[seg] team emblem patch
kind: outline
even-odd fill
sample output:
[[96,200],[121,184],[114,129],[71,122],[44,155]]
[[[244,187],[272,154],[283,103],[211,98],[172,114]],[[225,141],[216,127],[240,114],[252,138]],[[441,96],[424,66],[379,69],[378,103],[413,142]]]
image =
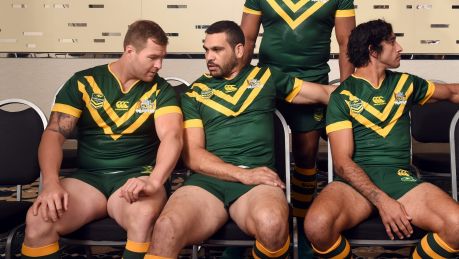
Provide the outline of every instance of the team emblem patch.
[[237,89],[235,85],[225,85],[224,87],[225,93],[230,93],[236,91]]
[[396,93],[394,93],[395,99],[395,104],[399,105],[402,104],[406,104],[407,102],[406,95],[404,93],[400,92]]
[[213,95],[214,93],[213,89],[208,89],[210,90],[205,90],[200,93],[202,94],[200,94],[202,98],[206,99],[210,99]]
[[151,101],[152,100],[146,99],[145,100],[141,100],[137,105],[136,113],[154,113],[156,109],[156,103]]
[[349,105],[351,112],[358,114],[360,114],[363,110],[363,104],[361,99],[357,98],[354,98],[350,99]]
[[247,81],[249,85],[248,86],[247,88],[250,89],[260,88],[263,87],[263,86],[260,81],[261,80],[256,79],[252,79]]
[[373,101],[374,105],[378,106],[381,105],[385,105],[386,103],[386,101],[385,101],[383,96],[375,96],[372,99],[372,103]]
[[315,109],[313,115],[314,120],[318,122],[324,121],[323,120],[324,118],[323,109]]
[[418,180],[412,176],[408,171],[403,169],[399,169],[397,172],[397,175],[401,177],[400,180],[403,182],[415,182]]
[[92,93],[90,103],[91,101],[91,106],[96,109],[98,109],[102,107],[105,100],[104,94]]

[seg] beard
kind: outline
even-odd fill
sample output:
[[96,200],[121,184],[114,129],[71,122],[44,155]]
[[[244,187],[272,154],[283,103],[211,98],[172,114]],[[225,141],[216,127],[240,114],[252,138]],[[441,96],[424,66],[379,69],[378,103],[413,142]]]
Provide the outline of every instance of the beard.
[[[210,75],[216,78],[221,78],[230,76],[233,70],[238,64],[238,63],[237,59],[235,55],[232,55],[227,63],[225,63],[221,66],[216,64],[211,61],[207,62],[207,67],[208,65]],[[209,66],[212,66],[212,69],[209,68]]]

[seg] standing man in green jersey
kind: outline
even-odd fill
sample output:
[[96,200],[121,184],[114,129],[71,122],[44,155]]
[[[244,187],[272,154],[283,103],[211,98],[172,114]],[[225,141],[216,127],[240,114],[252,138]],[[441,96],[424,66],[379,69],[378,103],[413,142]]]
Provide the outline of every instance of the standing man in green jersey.
[[397,42],[391,25],[381,20],[374,20],[357,26],[350,36],[348,48],[349,59],[357,69],[355,73],[341,84],[332,95],[327,109],[327,126],[335,170],[339,178],[324,189],[313,202],[305,221],[305,231],[315,250],[321,258],[350,258],[350,248],[345,238],[340,235],[342,231],[351,228],[370,216],[373,210],[378,210],[388,235],[392,240],[395,235],[402,239],[411,235],[413,225],[431,232],[422,240],[413,253],[413,258],[453,258],[459,250],[459,204],[439,188],[429,183],[421,183],[410,170],[410,152],[411,140],[409,110],[414,105],[439,100],[447,100],[459,104],[459,84],[435,84],[410,74],[395,72],[386,69],[399,68],[402,48]]
[[[57,95],[48,126],[43,135],[39,148],[39,159],[43,180],[43,190],[27,214],[25,237],[22,252],[23,258],[59,258],[59,236],[67,234],[94,220],[108,216],[114,218],[127,232],[128,241],[122,258],[142,258],[147,251],[154,222],[166,202],[166,194],[163,186],[173,169],[180,154],[182,146],[182,115],[172,87],[157,74],[166,53],[168,38],[159,25],[151,21],[139,20],[130,25],[124,40],[124,51],[120,59],[112,63],[91,68],[77,73],[68,80]],[[59,173],[62,156],[62,145],[64,141],[74,129],[78,129],[78,170],[64,179],[59,179]]]
[[194,173],[170,198],[156,224],[153,232],[152,245],[146,258],[176,258],[182,248],[189,244],[196,244],[208,238],[214,233],[231,217],[242,230],[256,239],[253,254],[255,258],[287,258],[290,245],[288,223],[289,209],[283,190],[284,184],[274,171],[274,153],[273,118],[276,98],[281,98],[294,103],[327,103],[330,93],[335,87],[306,82],[271,68],[245,65],[242,60],[244,49],[244,35],[239,26],[231,21],[219,21],[207,28],[203,46],[209,73],[202,76],[193,83],[190,90],[182,97],[182,108],[184,112],[184,161]]
[[[327,63],[330,55],[330,38],[334,26],[337,41],[339,45],[339,57],[340,81],[346,79],[354,70],[353,65],[347,61],[346,49],[349,33],[355,26],[355,17],[353,0],[288,1],[274,0],[246,0],[242,17],[241,25],[246,38],[246,45],[244,59],[246,63],[250,63],[261,24],[263,27],[263,35],[259,51],[259,64],[276,68],[291,75],[307,81],[325,84],[329,82],[328,74],[330,69]],[[311,203],[317,186],[316,175],[316,163],[319,140],[322,131],[325,125],[325,105],[304,105],[290,104],[282,101],[278,103],[278,108],[284,116],[292,131],[292,149],[295,164],[292,183],[292,193],[293,215],[297,217],[302,221]],[[299,240],[304,240],[304,232],[299,223]],[[300,247],[300,254],[303,258],[307,256],[305,247]]]

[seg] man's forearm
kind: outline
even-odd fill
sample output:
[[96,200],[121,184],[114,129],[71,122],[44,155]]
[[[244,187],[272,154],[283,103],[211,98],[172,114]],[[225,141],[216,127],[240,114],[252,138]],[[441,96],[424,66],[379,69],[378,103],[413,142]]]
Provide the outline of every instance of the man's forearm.
[[160,144],[158,150],[156,158],[156,163],[154,168],[150,176],[150,179],[157,182],[161,184],[161,185],[165,183],[169,177],[176,164],[181,152],[183,144],[183,140],[179,134],[170,134],[163,139]]
[[38,154],[40,168],[42,173],[43,180],[44,186],[49,182],[59,182],[59,173],[61,165],[63,154],[62,148],[62,144],[64,140],[63,136],[56,132],[55,132],[48,129],[44,131],[39,147]]
[[349,183],[359,192],[370,201],[373,205],[378,206],[380,200],[382,196],[387,195],[375,185],[364,171],[358,165],[353,162],[349,162],[341,166],[337,166],[336,170],[337,174]]
[[187,163],[191,170],[210,176],[218,178],[223,180],[236,182],[240,182],[240,178],[239,175],[243,173],[245,169],[225,162],[213,154],[204,149],[197,149],[190,152],[192,153],[186,160]]

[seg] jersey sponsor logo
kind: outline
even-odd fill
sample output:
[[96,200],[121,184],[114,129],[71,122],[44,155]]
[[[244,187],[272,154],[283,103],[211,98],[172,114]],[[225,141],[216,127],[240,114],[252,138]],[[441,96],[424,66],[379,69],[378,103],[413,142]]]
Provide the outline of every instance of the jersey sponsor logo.
[[233,92],[237,90],[236,85],[225,85],[224,87],[225,93],[229,93]]
[[137,113],[154,113],[156,109],[156,104],[150,100],[148,99],[144,99],[146,100],[140,100],[142,101],[138,102],[138,106],[136,110],[134,111]]
[[118,110],[128,110],[129,106],[129,101],[117,101],[115,105],[117,111]]
[[261,84],[260,80],[256,79],[252,79],[247,81],[249,85],[246,87],[249,89],[261,88],[265,85]]
[[213,89],[210,89],[206,90],[201,91],[201,93],[200,94],[202,98],[206,99],[210,99],[214,94],[214,90]]
[[350,109],[352,113],[359,114],[363,111],[363,104],[361,99],[357,98],[351,98],[349,104]]
[[412,176],[407,170],[402,169],[398,169],[397,174],[397,175],[401,177],[400,180],[403,182],[415,182],[418,180]]
[[104,94],[92,93],[90,103],[91,101],[91,106],[96,109],[98,109],[102,107],[105,100]]
[[309,0],[312,2],[319,2],[324,4],[328,2],[330,0]]
[[315,109],[313,113],[313,117],[315,121],[319,121],[317,122],[323,121],[324,117],[323,110],[322,108],[317,108],[319,109]]
[[396,92],[398,93],[394,93],[395,99],[395,103],[396,105],[405,104],[407,103],[406,95],[405,94],[401,92]]
[[386,101],[385,101],[383,96],[374,96],[372,99],[372,100],[374,104],[374,105],[378,106],[381,105],[385,105],[386,103]]

